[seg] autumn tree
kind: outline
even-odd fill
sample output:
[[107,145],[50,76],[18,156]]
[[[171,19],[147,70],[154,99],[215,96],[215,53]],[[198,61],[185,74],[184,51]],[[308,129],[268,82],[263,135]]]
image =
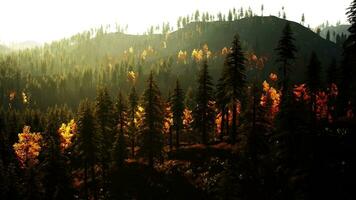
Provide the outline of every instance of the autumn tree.
[[148,161],[150,167],[153,167],[155,158],[160,158],[162,153],[163,145],[163,133],[162,135],[164,117],[163,104],[160,93],[159,89],[156,84],[153,78],[153,71],[151,73],[148,80],[147,87],[143,95],[143,107],[145,111],[143,118],[142,131],[142,144],[141,149],[143,154],[147,157]]
[[211,131],[214,124],[214,109],[212,105],[214,99],[212,78],[209,74],[208,69],[207,59],[204,57],[200,71],[198,75],[198,86],[196,94],[196,106],[193,113],[196,131],[201,134],[201,142],[206,145],[208,144],[209,136],[209,132]]
[[176,146],[177,150],[179,148],[180,134],[181,131],[183,126],[183,114],[185,107],[184,102],[184,98],[185,96],[183,91],[180,86],[179,81],[178,79],[177,79],[175,88],[172,96],[171,101],[173,116],[173,128],[175,129],[176,135]]
[[238,111],[239,107],[242,108],[245,106],[246,89],[245,61],[245,58],[243,53],[238,35],[235,35],[230,52],[226,55],[225,64],[227,66],[224,70],[223,75],[226,88],[225,90],[225,95],[228,100],[229,105],[231,105],[232,111],[232,121],[230,137],[230,142],[235,144],[237,132],[237,125]]

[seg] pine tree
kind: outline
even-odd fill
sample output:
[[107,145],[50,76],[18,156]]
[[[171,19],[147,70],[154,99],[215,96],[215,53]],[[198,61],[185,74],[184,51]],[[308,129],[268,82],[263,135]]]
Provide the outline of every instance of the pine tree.
[[312,114],[313,124],[315,124],[316,120],[316,96],[322,85],[321,80],[321,64],[315,52],[312,52],[310,59],[309,65],[307,67],[307,87],[310,94],[311,95],[310,110]]
[[339,108],[342,109],[338,112],[340,116],[345,116],[347,111],[348,107],[352,106],[351,107],[352,112],[355,113],[356,93],[355,95],[356,85],[355,75],[356,71],[356,56],[355,58],[356,52],[356,1],[354,0],[353,1],[348,9],[347,13],[348,19],[351,25],[348,30],[350,34],[344,43],[343,48],[344,52],[343,53],[343,58],[341,72],[342,80],[339,88],[340,93],[339,98]]
[[208,66],[207,61],[208,60],[204,59],[198,77],[198,87],[196,95],[196,106],[193,113],[195,125],[196,130],[201,134],[201,142],[206,145],[208,144],[209,133],[212,129],[214,122],[214,110],[211,104],[214,100],[213,95],[213,88],[212,79],[208,72]]
[[134,158],[135,156],[135,145],[137,133],[138,130],[137,129],[135,121],[138,104],[138,98],[136,93],[135,86],[132,86],[129,96],[128,116],[128,134],[131,144],[131,157]]
[[[228,133],[228,126],[227,128],[226,125],[228,125],[228,119],[227,121],[228,115],[228,99],[227,99],[225,94],[226,86],[224,80],[224,75],[222,72],[222,75],[221,79],[220,77],[216,86],[216,92],[215,97],[217,106],[221,114],[220,133],[219,132],[221,141],[225,135],[226,134]],[[222,71],[224,72],[227,70],[225,68],[228,66],[224,65]],[[225,127],[226,127],[226,129],[226,133],[225,131]]]
[[142,131],[143,137],[141,150],[143,154],[147,157],[150,167],[153,167],[154,163],[154,159],[158,157],[161,158],[162,154],[163,144],[163,132],[162,134],[164,118],[163,104],[160,93],[159,89],[153,79],[153,72],[151,72],[148,81],[147,87],[143,95],[143,107],[145,111],[143,119]]
[[176,146],[177,150],[179,148],[180,134],[181,130],[183,126],[183,112],[185,107],[184,104],[184,98],[185,96],[183,91],[180,86],[179,81],[177,78],[176,84],[171,101],[173,116],[173,126],[175,130],[176,134]]
[[328,69],[327,70],[327,77],[326,77],[328,88],[331,84],[335,83],[333,84],[339,85],[340,79],[339,75],[340,76],[339,72],[340,74],[338,67],[337,62],[335,58],[333,58],[330,64]]
[[330,41],[330,31],[328,29],[326,36],[326,40]]
[[61,123],[59,120],[60,116],[59,110],[55,108],[48,111],[47,121],[44,136],[45,144],[43,150],[45,159],[42,165],[43,176],[43,180],[45,191],[45,199],[56,199],[71,198],[73,195],[73,188],[71,188],[71,184],[70,173],[69,169],[66,165],[67,159],[64,154],[61,153],[60,146],[60,140],[58,132]]
[[[84,192],[85,200],[89,198],[90,191],[92,191],[95,198],[97,198],[95,165],[97,164],[99,159],[98,150],[98,144],[99,140],[98,136],[96,123],[91,103],[87,100],[85,100],[80,103],[79,107],[77,124],[78,128],[77,133],[78,135],[76,139],[76,148],[78,155],[79,160],[80,158],[80,166],[84,171]],[[89,179],[91,181],[89,184]]]
[[238,35],[235,35],[234,39],[232,43],[231,52],[227,56],[225,60],[225,65],[227,65],[226,70],[223,74],[225,84],[226,88],[226,93],[225,95],[228,101],[232,108],[232,129],[230,135],[230,142],[235,143],[236,140],[237,130],[238,105],[242,109],[245,105],[246,90],[245,59],[241,46]]
[[231,10],[229,10],[228,15],[228,20],[230,23],[233,19],[233,16]]
[[278,57],[277,62],[281,65],[279,69],[280,73],[280,84],[282,88],[282,93],[287,94],[290,86],[289,79],[289,74],[291,70],[291,66],[296,57],[295,56],[297,50],[294,44],[294,39],[292,31],[289,23],[287,23],[283,30],[281,39],[280,39],[278,43],[278,47],[275,50],[277,54]]
[[116,132],[117,132],[115,141],[113,149],[113,156],[112,160],[114,161],[115,165],[120,167],[124,164],[124,160],[127,156],[126,145],[125,136],[127,125],[127,112],[126,103],[120,91],[117,100],[115,104],[115,116]]
[[107,185],[107,176],[108,166],[111,161],[112,150],[114,138],[114,132],[113,128],[115,127],[114,123],[113,110],[113,104],[109,95],[107,88],[99,88],[95,103],[95,116],[98,127],[100,143],[99,142],[100,159],[102,174],[103,181],[104,185],[103,187],[105,192]]

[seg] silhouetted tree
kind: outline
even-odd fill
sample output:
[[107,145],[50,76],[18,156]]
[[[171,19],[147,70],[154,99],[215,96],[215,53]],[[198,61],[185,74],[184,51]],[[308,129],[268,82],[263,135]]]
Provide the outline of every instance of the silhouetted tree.
[[194,119],[195,124],[194,125],[197,131],[197,132],[201,134],[201,140],[202,144],[208,144],[209,133],[212,129],[214,122],[214,108],[212,107],[212,103],[214,99],[213,96],[213,88],[212,79],[209,74],[207,61],[208,60],[204,59],[198,76],[198,87],[196,95],[196,106],[193,113]]
[[176,85],[176,86],[173,93],[171,101],[173,116],[173,126],[175,130],[176,134],[176,146],[177,150],[179,148],[180,134],[181,130],[183,126],[183,112],[185,107],[184,104],[184,93],[180,86],[179,81],[177,78]]
[[232,126],[230,136],[230,142],[235,143],[237,132],[238,105],[242,109],[245,103],[246,91],[246,85],[245,62],[245,58],[241,46],[238,35],[235,35],[230,52],[227,54],[225,61],[225,65],[227,65],[223,74],[225,84],[226,88],[225,91],[225,95],[228,100],[229,105],[231,105],[232,111]]
[[310,110],[312,114],[311,116],[313,121],[312,124],[314,126],[316,122],[316,108],[317,104],[316,100],[317,94],[320,89],[322,85],[321,80],[321,64],[315,52],[312,52],[310,59],[309,65],[307,67],[307,88],[311,97],[310,106]]
[[282,88],[282,91],[285,95],[288,91],[289,83],[289,73],[291,70],[291,66],[293,62],[296,57],[295,56],[297,50],[294,44],[294,39],[292,31],[289,23],[287,23],[283,30],[281,38],[278,43],[278,47],[275,50],[278,56],[277,61],[280,65],[279,69],[280,73],[280,84]]
[[97,128],[92,106],[88,100],[85,100],[80,103],[79,107],[77,124],[78,128],[78,135],[75,141],[79,160],[80,159],[79,165],[84,171],[84,198],[88,200],[90,192],[97,199],[97,188],[95,166],[98,162],[99,158],[98,151],[98,144],[99,140],[98,135]]
[[341,72],[342,77],[342,81],[340,85],[340,95],[339,97],[341,110],[339,111],[340,115],[345,115],[347,110],[351,107],[352,112],[355,113],[355,105],[356,93],[355,95],[356,87],[355,73],[356,69],[356,56],[355,58],[356,52],[356,1],[354,0],[348,9],[347,13],[348,19],[351,24],[350,28],[347,30],[351,33],[343,45],[343,58]]
[[136,93],[135,86],[132,86],[129,96],[128,116],[128,133],[131,144],[131,155],[133,159],[135,156],[135,146],[137,131],[138,131],[136,125],[135,121],[136,117],[136,113],[138,105],[138,98]]
[[116,128],[116,137],[115,142],[113,148],[113,156],[112,160],[113,160],[115,165],[119,167],[121,167],[124,163],[125,158],[127,158],[127,155],[125,135],[127,128],[127,112],[126,103],[123,96],[121,92],[120,91],[117,100],[115,104],[115,115],[114,113]]
[[143,100],[143,107],[145,111],[143,119],[142,130],[142,145],[141,150],[143,154],[147,157],[150,167],[153,167],[154,163],[154,159],[162,156],[163,142],[163,133],[162,135],[164,117],[163,104],[161,97],[160,92],[156,84],[153,79],[153,71],[151,73],[148,80],[147,87],[143,95],[142,102]]

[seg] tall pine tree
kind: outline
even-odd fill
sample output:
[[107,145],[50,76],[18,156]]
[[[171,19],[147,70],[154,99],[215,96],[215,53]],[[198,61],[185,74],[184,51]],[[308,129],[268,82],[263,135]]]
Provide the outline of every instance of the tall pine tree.
[[85,199],[89,199],[90,194],[96,198],[97,198],[97,185],[95,167],[98,163],[99,158],[98,151],[98,145],[99,141],[97,128],[92,106],[92,104],[87,100],[85,100],[80,103],[79,107],[77,125],[78,127],[76,141],[76,148],[78,155],[80,168],[84,170],[84,195]]
[[148,80],[147,87],[143,95],[143,107],[145,111],[143,119],[142,130],[143,137],[141,150],[143,154],[147,157],[150,167],[153,167],[154,163],[154,159],[158,157],[161,158],[162,154],[163,144],[163,132],[162,134],[163,129],[164,115],[163,104],[160,93],[159,89],[153,79],[153,71],[151,73]]
[[207,61],[208,60],[204,59],[198,77],[198,87],[196,95],[196,106],[193,113],[195,125],[196,130],[201,134],[201,143],[207,145],[209,140],[209,133],[213,129],[214,121],[214,108],[212,107],[212,103],[214,99],[213,96],[213,88],[212,79],[208,71],[208,66]]
[[238,108],[239,104],[241,109],[245,106],[246,90],[245,58],[243,53],[238,35],[235,35],[232,45],[231,50],[228,54],[225,61],[225,65],[227,66],[223,75],[226,88],[225,91],[225,95],[229,102],[231,106],[232,110],[232,129],[230,135],[230,142],[235,144],[237,133],[237,128]]
[[184,98],[185,96],[183,91],[180,86],[179,81],[178,79],[177,79],[175,88],[172,96],[171,101],[173,116],[173,126],[175,130],[176,136],[176,146],[177,150],[179,148],[180,134],[181,131],[183,126],[183,113],[185,108],[184,103]]

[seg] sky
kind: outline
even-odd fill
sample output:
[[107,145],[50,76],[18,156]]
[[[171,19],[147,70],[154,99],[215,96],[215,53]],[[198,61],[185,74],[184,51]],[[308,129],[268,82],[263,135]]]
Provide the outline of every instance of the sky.
[[102,25],[120,23],[118,24],[128,25],[128,32],[132,34],[143,33],[151,25],[161,24],[168,21],[170,24],[175,25],[178,17],[193,13],[197,9],[211,13],[217,13],[220,11],[226,14],[230,8],[251,7],[256,14],[260,14],[261,5],[264,4],[264,15],[273,15],[277,16],[283,5],[288,19],[299,23],[303,12],[305,14],[306,24],[310,24],[311,27],[315,27],[328,20],[332,25],[340,20],[342,24],[347,22],[345,12],[352,0],[241,0],[0,0],[0,43],[6,43],[26,41],[48,42],[70,36],[79,32]]

